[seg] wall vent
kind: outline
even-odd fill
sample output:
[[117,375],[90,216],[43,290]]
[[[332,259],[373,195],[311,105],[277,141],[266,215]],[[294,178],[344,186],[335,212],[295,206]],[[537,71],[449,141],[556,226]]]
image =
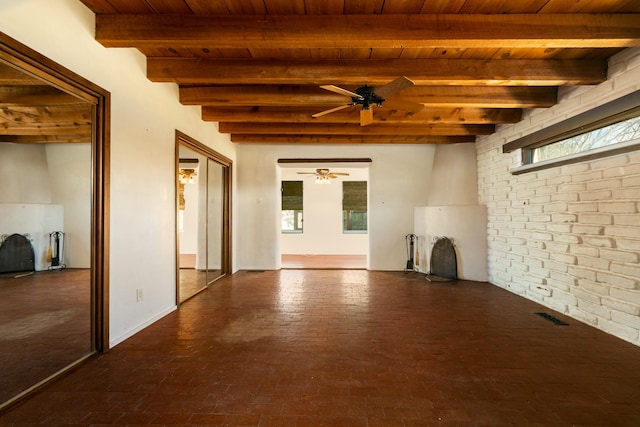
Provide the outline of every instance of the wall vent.
[[569,325],[569,324],[555,317],[554,316],[544,312],[537,312],[533,313],[557,325]]

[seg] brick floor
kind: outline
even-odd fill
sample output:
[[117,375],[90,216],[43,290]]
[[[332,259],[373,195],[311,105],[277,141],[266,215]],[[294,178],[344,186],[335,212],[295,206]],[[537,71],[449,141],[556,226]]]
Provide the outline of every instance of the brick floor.
[[[94,358],[0,418],[1,426],[50,425],[187,425],[280,426],[640,426],[640,348],[488,284],[475,282],[427,282],[420,274],[356,270],[283,270],[262,272],[241,272],[219,281],[169,315],[106,353]],[[533,314],[543,310],[570,324],[562,327]]]

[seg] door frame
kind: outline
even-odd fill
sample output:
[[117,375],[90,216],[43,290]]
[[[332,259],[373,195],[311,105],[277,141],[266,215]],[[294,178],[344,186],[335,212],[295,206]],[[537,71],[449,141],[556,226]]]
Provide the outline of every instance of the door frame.
[[180,131],[176,129],[175,134],[175,211],[176,215],[175,220],[176,250],[176,304],[180,306],[180,285],[179,281],[180,277],[179,273],[180,263],[180,234],[177,214],[179,206],[179,171],[180,167],[179,162],[180,158],[179,151],[180,146],[186,147],[214,161],[223,167],[223,191],[222,238],[222,256],[221,265],[222,273],[220,278],[232,273],[231,241],[232,243],[232,177],[233,161],[209,147]]
[[[91,147],[91,167],[91,256],[91,354],[109,351],[109,198],[110,164],[110,93],[104,89],[5,34],[0,31],[0,61],[25,73],[41,80],[56,88],[83,100],[93,105]],[[0,411],[12,406],[86,359],[85,357],[72,364],[8,401],[0,404]]]

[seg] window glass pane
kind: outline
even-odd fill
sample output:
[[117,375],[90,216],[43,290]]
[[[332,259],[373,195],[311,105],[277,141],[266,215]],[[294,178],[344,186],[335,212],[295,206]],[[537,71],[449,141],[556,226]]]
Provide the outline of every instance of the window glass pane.
[[613,145],[633,140],[640,139],[640,117],[636,117],[607,126],[582,134],[537,148],[531,150],[531,163],[535,163],[573,154],[582,153],[592,149]]
[[302,233],[303,201],[303,181],[282,181],[282,185],[281,189],[282,193],[282,202],[281,231],[288,233]]
[[367,230],[367,181],[343,181],[343,232],[353,231],[366,232]]

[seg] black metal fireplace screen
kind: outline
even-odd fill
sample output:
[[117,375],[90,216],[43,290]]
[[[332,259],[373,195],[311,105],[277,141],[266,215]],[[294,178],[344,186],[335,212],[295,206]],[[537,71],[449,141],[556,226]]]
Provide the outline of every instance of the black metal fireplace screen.
[[0,273],[29,272],[35,271],[35,260],[34,249],[27,235],[16,234],[12,234],[7,236],[3,234],[0,247]]

